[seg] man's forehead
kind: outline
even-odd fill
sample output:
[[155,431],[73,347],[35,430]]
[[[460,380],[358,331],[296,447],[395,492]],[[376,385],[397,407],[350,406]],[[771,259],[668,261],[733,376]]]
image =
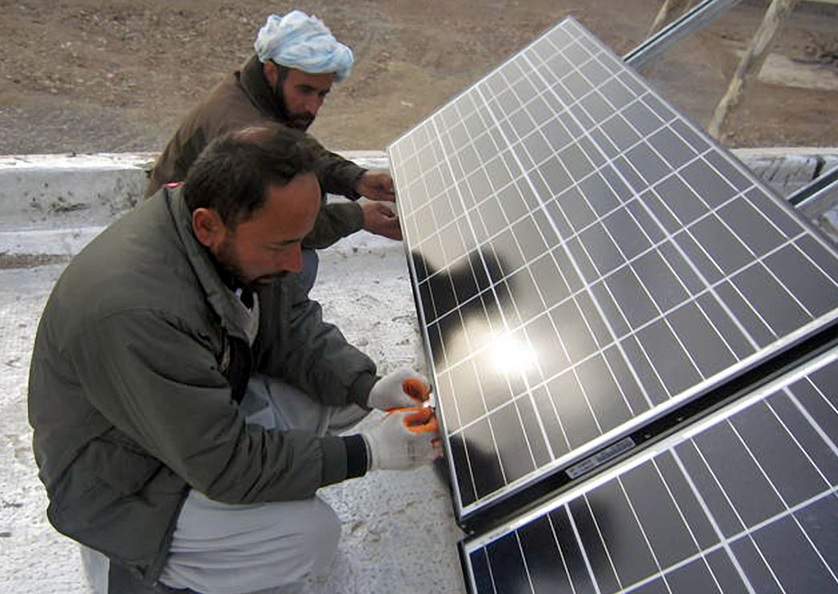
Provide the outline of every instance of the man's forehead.
[[316,74],[310,73],[294,68],[289,68],[286,80],[287,83],[294,86],[305,85],[317,88],[326,89],[331,88],[335,78],[335,73],[322,73]]

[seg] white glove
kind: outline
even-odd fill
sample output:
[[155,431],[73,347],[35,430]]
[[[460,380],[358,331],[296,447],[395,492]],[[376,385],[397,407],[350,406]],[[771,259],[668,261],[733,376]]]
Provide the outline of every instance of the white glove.
[[373,429],[361,433],[368,446],[369,471],[376,470],[411,470],[428,463],[441,454],[439,442],[438,423],[433,409],[426,406],[389,412]]
[[381,410],[389,410],[395,408],[407,408],[419,406],[430,398],[430,388],[427,380],[420,374],[408,368],[401,368],[385,376],[374,385],[370,392],[367,406]]

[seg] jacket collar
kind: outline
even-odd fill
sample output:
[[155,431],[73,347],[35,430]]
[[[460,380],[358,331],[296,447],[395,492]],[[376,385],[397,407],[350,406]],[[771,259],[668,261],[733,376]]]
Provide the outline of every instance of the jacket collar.
[[269,85],[264,76],[262,63],[255,54],[248,60],[236,74],[239,83],[251,102],[263,113],[285,124],[283,107],[279,99]]
[[219,317],[222,325],[231,334],[248,341],[248,330],[251,318],[249,313],[235,294],[223,281],[212,258],[205,247],[198,242],[193,233],[190,212],[183,199],[181,186],[165,189],[168,205],[187,258],[206,296],[207,301]]

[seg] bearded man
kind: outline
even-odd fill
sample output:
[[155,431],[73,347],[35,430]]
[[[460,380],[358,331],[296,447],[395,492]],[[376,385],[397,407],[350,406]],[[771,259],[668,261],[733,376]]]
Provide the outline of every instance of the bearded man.
[[[337,40],[320,19],[295,10],[283,16],[271,15],[258,33],[254,46],[256,53],[237,71],[230,74],[211,91],[207,98],[188,114],[154,166],[145,197],[151,196],[165,183],[182,181],[199,154],[213,139],[226,133],[249,126],[275,122],[303,131],[310,127],[334,84],[343,81],[350,75],[354,60],[351,49]],[[402,238],[398,217],[384,202],[393,202],[395,198],[392,178],[386,173],[369,171],[346,159],[321,147],[316,166],[316,174],[323,192],[321,208],[313,229],[303,242],[304,267],[299,277],[304,287],[310,290],[316,278],[318,258],[315,250],[325,248],[360,229],[398,241]],[[348,197],[351,201],[344,203],[326,203],[326,193]],[[372,202],[357,202],[363,196]]]

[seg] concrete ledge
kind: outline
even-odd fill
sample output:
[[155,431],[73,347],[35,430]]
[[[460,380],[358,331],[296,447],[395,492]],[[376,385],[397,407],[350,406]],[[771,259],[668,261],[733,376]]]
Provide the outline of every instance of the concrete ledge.
[[153,155],[93,155],[75,156],[53,155],[29,155],[0,157],[0,231],[50,229],[61,227],[105,226],[116,215],[136,205],[144,194],[146,183],[146,171],[153,161]]
[[[84,155],[38,155],[0,156],[0,268],[37,266],[44,262],[62,261],[76,253],[105,226],[115,218],[141,201],[146,188],[148,172],[156,157],[155,153],[103,154]],[[824,171],[838,166],[838,148],[794,148],[741,149],[732,151],[762,179],[785,196],[804,186]],[[389,169],[389,159],[384,151],[347,151],[342,155],[369,169]],[[816,225],[829,224],[831,233],[838,233],[831,225],[838,215],[838,206],[833,206],[827,214],[819,210]]]
[[[141,200],[145,192],[148,173],[157,155],[153,153],[125,154],[102,154],[85,155],[42,155],[0,156],[0,231],[63,227],[104,226],[120,213],[133,207]],[[346,154],[347,157],[370,169],[388,168],[389,163],[385,153],[378,151],[360,151]]]
[[[38,155],[0,156],[0,268],[37,266],[41,263],[61,261],[75,254],[113,220],[140,202],[146,190],[148,173],[157,155],[153,153],[123,154],[102,154],[83,155]],[[385,169],[390,165],[386,153],[379,151],[357,151],[343,154],[368,169]]]

